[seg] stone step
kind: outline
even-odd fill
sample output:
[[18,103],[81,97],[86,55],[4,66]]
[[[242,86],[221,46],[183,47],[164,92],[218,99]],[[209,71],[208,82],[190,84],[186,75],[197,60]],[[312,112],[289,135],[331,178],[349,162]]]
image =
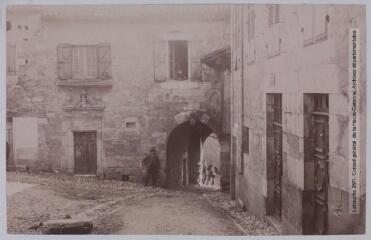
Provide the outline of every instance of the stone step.
[[43,223],[41,227],[41,230],[43,234],[87,234],[91,233],[93,227],[93,223],[92,220],[88,219],[59,219],[55,220],[50,220]]

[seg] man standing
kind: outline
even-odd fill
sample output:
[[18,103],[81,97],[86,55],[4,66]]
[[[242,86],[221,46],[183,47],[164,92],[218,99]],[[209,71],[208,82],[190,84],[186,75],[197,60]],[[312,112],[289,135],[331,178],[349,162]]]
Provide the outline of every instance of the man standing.
[[6,164],[7,168],[9,164],[10,150],[11,152],[10,146],[7,140],[6,143]]
[[160,165],[159,159],[157,155],[155,147],[152,147],[150,150],[150,154],[145,158],[143,160],[143,165],[146,171],[145,173],[144,184],[146,186],[148,186],[149,183],[152,179],[152,186],[154,187],[156,186],[157,178],[158,173]]

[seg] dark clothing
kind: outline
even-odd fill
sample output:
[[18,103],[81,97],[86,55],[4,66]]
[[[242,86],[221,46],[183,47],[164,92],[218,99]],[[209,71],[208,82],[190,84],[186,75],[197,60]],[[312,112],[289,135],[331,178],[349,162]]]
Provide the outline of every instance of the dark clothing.
[[146,173],[145,171],[144,185],[147,186],[152,180],[152,186],[155,187],[157,182],[158,171],[160,166],[160,164],[159,159],[157,155],[150,155],[143,159],[143,166],[145,167]]
[[8,161],[10,153],[10,146],[8,142],[6,142],[6,160]]

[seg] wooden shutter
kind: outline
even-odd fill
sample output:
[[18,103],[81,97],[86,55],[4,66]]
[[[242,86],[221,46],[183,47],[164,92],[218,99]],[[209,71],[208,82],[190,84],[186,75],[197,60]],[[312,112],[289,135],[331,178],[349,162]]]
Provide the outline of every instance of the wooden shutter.
[[72,78],[75,79],[84,79],[85,77],[85,68],[86,54],[85,47],[83,46],[72,46]]
[[58,64],[57,68],[58,76],[59,79],[64,80],[71,79],[72,77],[72,46],[67,44],[59,44],[57,47],[57,58]]
[[204,50],[203,49],[201,40],[191,40],[188,47],[189,49],[190,65],[191,63],[190,70],[191,76],[188,78],[192,80],[190,81],[202,81],[202,67],[201,58],[203,55]]
[[97,66],[98,71],[97,78],[100,79],[107,79],[111,78],[111,48],[109,44],[100,44],[97,46],[98,58],[98,68]]
[[154,81],[159,82],[166,81],[167,79],[167,69],[166,62],[167,45],[167,41],[162,39],[161,39],[154,41],[153,47],[153,51],[154,71]]

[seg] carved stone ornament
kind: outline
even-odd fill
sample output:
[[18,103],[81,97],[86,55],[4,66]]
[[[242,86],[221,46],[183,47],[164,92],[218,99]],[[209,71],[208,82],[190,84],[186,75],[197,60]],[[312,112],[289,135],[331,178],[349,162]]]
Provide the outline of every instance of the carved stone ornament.
[[68,111],[77,110],[98,110],[102,111],[105,107],[101,102],[101,99],[97,97],[95,98],[89,96],[87,91],[86,90],[82,90],[79,96],[74,96],[76,97],[70,96],[68,97],[64,109]]

